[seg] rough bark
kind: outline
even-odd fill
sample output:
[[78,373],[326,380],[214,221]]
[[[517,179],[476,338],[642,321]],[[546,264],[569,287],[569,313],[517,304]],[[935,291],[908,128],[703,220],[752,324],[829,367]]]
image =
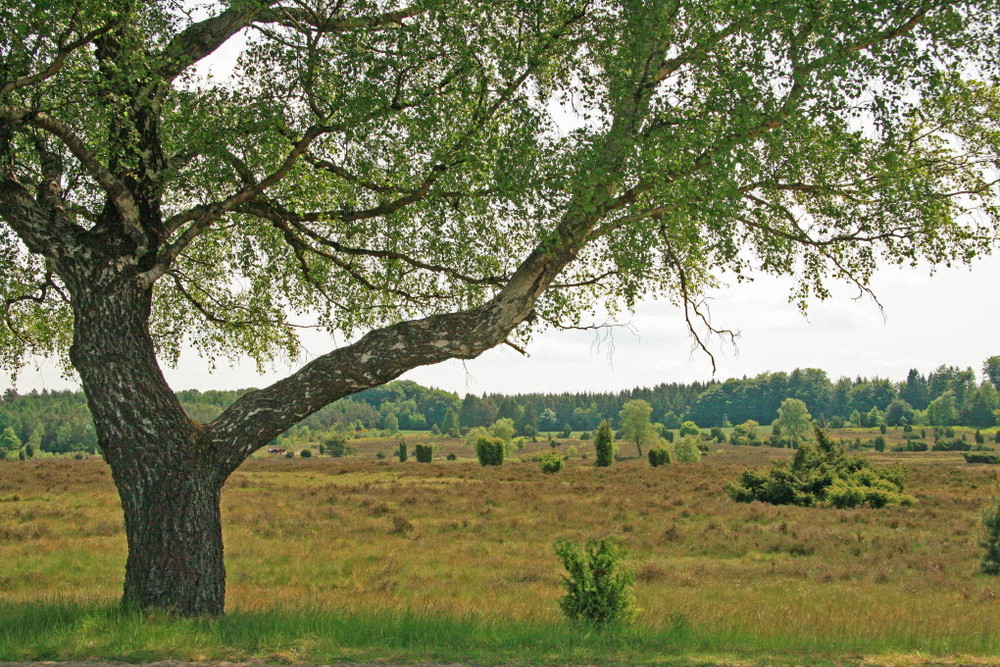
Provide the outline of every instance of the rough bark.
[[97,431],[99,443],[110,466],[121,499],[128,545],[123,604],[130,606],[168,608],[184,614],[221,613],[224,607],[225,582],[219,501],[225,475],[221,473],[201,428],[189,420],[160,372],[148,330],[151,291],[141,287],[139,279],[90,275],[87,281],[73,281],[74,338],[70,356],[80,374]]

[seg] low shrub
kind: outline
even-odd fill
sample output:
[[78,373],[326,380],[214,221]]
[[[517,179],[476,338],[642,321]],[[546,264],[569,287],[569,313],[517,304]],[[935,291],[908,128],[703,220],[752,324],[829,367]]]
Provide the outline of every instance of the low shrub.
[[337,458],[349,455],[355,452],[354,448],[350,446],[347,438],[341,435],[334,435],[324,440],[321,446],[323,453],[329,456]]
[[928,451],[928,443],[922,440],[912,439],[908,439],[904,442],[894,447],[894,451],[913,452],[919,452]]
[[674,460],[679,463],[696,463],[700,461],[701,456],[701,452],[699,448],[699,440],[696,436],[686,435],[674,443]]
[[972,448],[969,443],[959,439],[953,438],[946,439],[942,439],[935,442],[933,447],[935,451],[968,451]]
[[422,444],[417,444],[414,448],[414,455],[417,461],[421,463],[431,463],[433,456],[433,449],[432,445]]
[[965,459],[967,463],[974,464],[980,463],[983,464],[1000,464],[1000,455],[995,452],[969,452],[964,454]]
[[549,451],[538,458],[542,472],[551,474],[558,472],[562,469],[564,458],[559,453]]
[[485,436],[481,436],[476,444],[476,451],[479,462],[482,466],[490,465],[499,466],[503,464],[505,452],[504,441],[500,438]]
[[299,454],[301,458],[309,458],[313,455],[312,454],[311,450],[307,449],[302,449]]
[[746,469],[738,480],[727,485],[726,490],[730,497],[740,502],[750,502],[757,500],[773,504],[787,504],[844,508],[865,505],[878,508],[888,505],[912,505],[916,499],[903,493],[905,473],[900,467],[876,468],[864,458],[847,456],[842,447],[835,446],[820,429],[815,428],[817,444],[805,443],[800,446],[792,462],[776,462],[769,471]]
[[457,460],[457,456],[454,452],[450,453],[446,456],[446,460],[451,461]]
[[559,601],[559,605],[565,616],[570,620],[604,627],[627,622],[633,618],[637,612],[631,590],[635,577],[634,572],[625,563],[625,552],[611,537],[598,540],[590,540],[581,546],[565,540],[557,540],[553,547],[569,574],[562,577],[566,593]]
[[650,464],[654,467],[670,464],[671,460],[670,450],[667,447],[655,446],[649,449],[647,453],[647,457]]

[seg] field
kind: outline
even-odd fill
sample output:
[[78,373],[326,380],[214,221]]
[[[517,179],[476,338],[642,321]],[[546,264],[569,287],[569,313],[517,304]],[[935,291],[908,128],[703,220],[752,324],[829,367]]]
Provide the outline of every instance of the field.
[[[591,445],[573,440],[578,455],[558,474],[545,475],[533,461],[513,461],[499,468],[481,468],[459,441],[439,437],[440,457],[430,464],[375,459],[375,451],[392,452],[396,440],[364,439],[356,456],[341,459],[265,457],[251,460],[233,475],[223,493],[229,615],[223,620],[122,616],[114,609],[123,578],[124,538],[117,500],[108,469],[100,459],[0,462],[0,660],[93,658],[250,659],[314,662],[384,660],[538,664],[875,663],[1000,662],[1000,581],[978,573],[979,510],[996,488],[996,468],[968,465],[957,452],[867,454],[880,463],[902,463],[909,471],[907,490],[920,501],[912,508],[836,510],[734,503],[722,489],[741,469],[791,454],[784,450],[717,445],[700,463],[653,469],[643,460],[622,460],[609,469],[594,468]],[[576,540],[614,534],[628,549],[637,574],[636,595],[642,612],[634,626],[610,636],[568,626],[558,611],[561,569],[551,545],[560,536]],[[525,458],[550,448],[543,439],[519,454]]]

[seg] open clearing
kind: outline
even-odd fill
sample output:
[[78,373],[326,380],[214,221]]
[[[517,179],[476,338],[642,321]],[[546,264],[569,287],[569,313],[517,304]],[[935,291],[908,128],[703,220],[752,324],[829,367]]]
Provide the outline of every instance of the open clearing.
[[[222,494],[231,624],[245,621],[258,630],[219,629],[143,640],[137,625],[175,622],[156,618],[117,623],[110,612],[121,589],[125,548],[120,512],[108,468],[98,459],[0,463],[0,615],[0,659],[261,660],[287,663],[356,661],[668,664],[863,664],[992,664],[1000,653],[1000,581],[978,574],[979,511],[995,487],[996,469],[966,464],[958,452],[870,454],[880,463],[902,463],[909,471],[907,490],[920,501],[912,508],[834,510],[734,503],[722,489],[743,467],[790,455],[791,451],[719,445],[700,463],[653,469],[643,460],[620,461],[607,470],[593,467],[592,457],[571,459],[562,472],[547,476],[531,460],[483,469],[455,442],[442,440],[443,448],[466,458],[424,464],[373,459],[392,443],[369,442],[355,458],[254,459],[234,474]],[[636,595],[642,612],[635,627],[617,638],[576,638],[558,613],[561,567],[551,548],[555,538],[583,539],[616,534],[629,550],[637,573]],[[28,632],[34,607],[54,619],[48,642]],[[285,613],[296,617],[271,640],[256,624],[282,626]],[[323,626],[346,614],[355,619],[335,628]],[[367,617],[382,633],[359,632]],[[131,640],[112,637],[131,622]],[[483,648],[471,656],[463,641]]]

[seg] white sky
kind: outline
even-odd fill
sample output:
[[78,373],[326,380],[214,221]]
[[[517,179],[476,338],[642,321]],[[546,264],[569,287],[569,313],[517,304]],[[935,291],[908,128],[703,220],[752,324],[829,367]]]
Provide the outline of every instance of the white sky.
[[[1000,354],[1000,256],[993,256],[966,267],[940,270],[931,277],[926,269],[888,268],[875,275],[873,287],[885,309],[885,318],[871,299],[853,300],[857,293],[844,286],[827,302],[814,302],[805,318],[786,300],[791,281],[763,278],[751,284],[736,285],[713,293],[711,304],[714,325],[741,331],[737,351],[715,339],[711,346],[718,365],[717,379],[751,376],[767,371],[789,371],[797,367],[822,368],[834,379],[842,375],[880,376],[902,381],[911,367],[925,373],[942,364],[973,368],[978,374],[986,357]],[[458,393],[580,392],[617,390],[668,382],[706,381],[713,378],[710,359],[700,351],[693,351],[680,310],[664,302],[643,302],[630,322],[635,333],[621,327],[610,333],[584,332],[551,332],[538,336],[528,347],[529,358],[504,345],[468,362],[452,361],[414,370],[402,377]],[[265,375],[258,375],[252,362],[230,367],[222,363],[213,375],[206,364],[190,351],[176,369],[164,369],[168,380],[175,389],[214,389],[264,386],[291,373],[294,366],[280,366]],[[74,387],[53,364],[22,370],[16,388],[21,391]],[[308,359],[335,347],[327,336],[311,331],[304,340]],[[0,390],[11,386],[9,378],[0,374]]]

